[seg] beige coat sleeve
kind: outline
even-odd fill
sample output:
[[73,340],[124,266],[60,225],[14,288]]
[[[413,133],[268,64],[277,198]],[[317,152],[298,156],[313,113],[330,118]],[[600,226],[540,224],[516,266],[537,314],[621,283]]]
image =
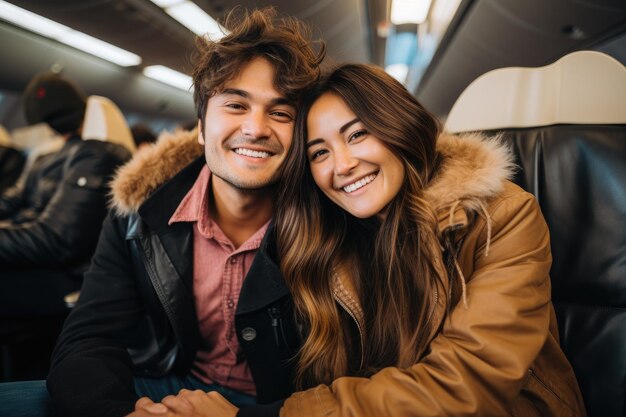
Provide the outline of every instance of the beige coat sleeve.
[[418,363],[407,369],[385,368],[370,378],[342,377],[332,383],[294,394],[287,399],[280,413],[280,417],[313,416],[420,416],[506,416],[513,401],[519,393],[523,378],[546,340],[550,317],[550,290],[549,271],[551,260],[548,229],[533,195],[521,192],[507,193],[488,208],[493,223],[490,252],[486,257],[484,252],[487,236],[484,219],[479,219],[465,238],[459,262],[467,279],[468,308],[464,309],[462,301],[457,305],[430,346],[430,352]]

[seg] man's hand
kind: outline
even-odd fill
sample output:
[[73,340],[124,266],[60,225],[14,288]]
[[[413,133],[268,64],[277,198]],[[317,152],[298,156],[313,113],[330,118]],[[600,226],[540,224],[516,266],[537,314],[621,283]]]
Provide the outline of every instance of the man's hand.
[[150,398],[146,397],[141,397],[135,404],[135,411],[145,410],[152,414],[164,414],[168,412],[168,408],[164,405],[160,403],[154,403]]
[[163,417],[235,417],[239,409],[226,400],[222,395],[215,391],[206,393],[200,390],[191,391],[184,389],[179,392],[177,396],[168,396],[164,398],[161,403],[155,403],[148,398],[144,397],[138,400],[135,405],[135,411],[126,417],[152,417],[156,416]]

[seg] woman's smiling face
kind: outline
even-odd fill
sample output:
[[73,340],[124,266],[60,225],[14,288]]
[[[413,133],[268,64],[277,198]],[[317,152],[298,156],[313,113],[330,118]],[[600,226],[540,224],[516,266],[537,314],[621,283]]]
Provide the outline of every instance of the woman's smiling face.
[[306,145],[308,158],[313,178],[318,186],[330,200],[354,216],[360,218],[366,218],[378,215],[384,215],[387,206],[399,192],[404,180],[404,167],[400,159],[378,138],[372,135],[345,102],[342,98],[332,93],[325,93],[316,100],[308,113],[307,122],[308,140]]

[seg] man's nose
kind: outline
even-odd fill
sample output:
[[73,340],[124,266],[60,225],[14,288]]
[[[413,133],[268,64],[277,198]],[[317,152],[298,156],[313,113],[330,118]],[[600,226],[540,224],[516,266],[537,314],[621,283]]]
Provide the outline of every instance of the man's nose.
[[260,111],[252,111],[244,121],[241,126],[241,130],[244,135],[249,137],[258,138],[269,137],[271,134],[269,123],[267,115]]

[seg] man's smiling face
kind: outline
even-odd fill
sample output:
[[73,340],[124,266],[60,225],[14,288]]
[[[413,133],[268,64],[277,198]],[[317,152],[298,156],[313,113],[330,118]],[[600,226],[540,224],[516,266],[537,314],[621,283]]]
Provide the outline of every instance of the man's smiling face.
[[292,142],[295,108],[274,85],[275,70],[268,60],[258,56],[244,66],[238,76],[230,80],[213,96],[208,100],[204,123],[204,132],[200,129],[199,142],[205,146],[205,155],[207,164],[213,175],[213,181],[220,181],[240,190],[251,190],[264,188],[274,183],[276,172],[282,163]]

